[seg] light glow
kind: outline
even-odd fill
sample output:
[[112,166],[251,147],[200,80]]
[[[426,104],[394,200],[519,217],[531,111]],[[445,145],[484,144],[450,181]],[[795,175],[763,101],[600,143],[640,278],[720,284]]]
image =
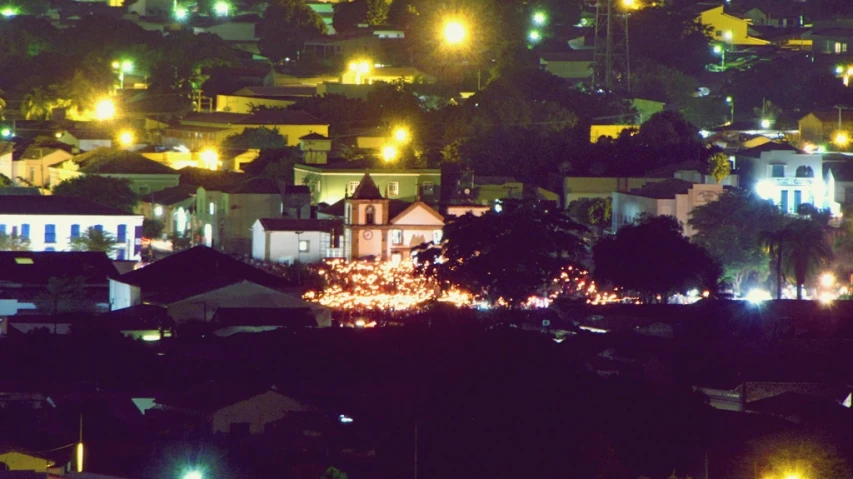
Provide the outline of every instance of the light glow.
[[768,119],[762,119],[761,122],[761,127],[764,129],[769,129],[771,126],[771,121]]
[[17,15],[18,14],[18,10],[14,7],[8,6],[9,7],[5,7],[1,10],[0,11],[0,15],[7,18],[13,17]]
[[769,180],[761,180],[755,185],[756,192],[762,199],[769,200],[773,199],[775,191],[775,185]]
[[175,11],[175,16],[177,20],[182,21],[187,19],[188,15],[188,10],[185,8],[177,8]]
[[219,16],[228,16],[231,8],[230,4],[224,1],[220,1],[215,4],[214,8],[214,12]]
[[541,34],[538,30],[533,30],[529,32],[528,37],[531,42],[535,43],[540,41],[541,39]]
[[202,167],[211,170],[217,170],[219,165],[219,155],[217,151],[213,149],[209,148],[204,150],[200,154],[200,158],[202,165]]
[[183,479],[203,479],[203,475],[200,471],[194,470],[186,473],[183,477]]
[[132,132],[128,131],[122,131],[119,136],[119,141],[122,146],[129,147],[135,143],[135,138]]
[[850,137],[845,131],[839,131],[834,135],[833,142],[836,146],[843,147],[847,147],[850,143]]
[[834,274],[830,272],[825,272],[820,276],[819,281],[821,286],[825,288],[829,288],[835,285],[836,281],[836,278]]
[[78,441],[76,448],[76,470],[79,474],[83,472],[84,448],[83,443]]
[[458,45],[464,42],[467,36],[467,28],[463,23],[457,20],[449,20],[444,24],[443,33],[445,41],[449,44],[454,45]]
[[142,336],[142,340],[146,342],[150,342],[159,341],[161,338],[159,334],[147,334]]
[[382,159],[386,162],[390,162],[396,160],[399,156],[399,151],[397,147],[392,145],[387,145],[382,148],[381,155]]
[[542,11],[538,11],[533,14],[532,19],[534,24],[538,26],[542,26],[546,24],[548,19],[547,15],[543,12]]
[[13,134],[12,133],[11,129],[7,128],[3,128],[1,129],[0,130],[0,136],[8,138],[9,137]]
[[749,302],[753,304],[760,304],[765,301],[773,299],[768,291],[755,288],[749,291],[745,298]]
[[408,129],[404,127],[398,127],[393,131],[394,140],[400,143],[407,143],[411,140],[411,135]]
[[96,104],[95,109],[95,115],[98,120],[103,121],[110,120],[116,117],[116,107],[114,102],[110,99],[102,99]]

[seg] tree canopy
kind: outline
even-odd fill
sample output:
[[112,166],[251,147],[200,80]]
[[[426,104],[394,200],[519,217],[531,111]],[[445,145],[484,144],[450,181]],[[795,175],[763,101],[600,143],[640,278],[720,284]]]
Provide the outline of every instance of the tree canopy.
[[94,227],[90,227],[81,233],[79,237],[71,238],[70,245],[72,251],[86,251],[103,252],[109,255],[116,247],[118,243],[114,235],[102,229],[97,229]]
[[131,188],[129,180],[93,175],[82,175],[75,178],[63,181],[53,187],[53,194],[59,196],[71,196],[84,198],[103,205],[113,207],[131,214],[138,203],[138,198]]
[[440,248],[425,245],[417,249],[417,257],[424,273],[436,277],[443,286],[457,286],[495,302],[501,299],[514,306],[524,303],[531,295],[540,294],[553,285],[553,281],[566,266],[580,264],[585,258],[585,245],[580,235],[586,229],[572,220],[563,211],[549,210],[540,205],[532,204],[508,205],[500,212],[490,211],[478,217],[468,213],[445,224],[443,241]]
[[258,45],[262,54],[274,62],[279,62],[286,58],[297,60],[303,48],[304,41],[312,37],[326,32],[326,27],[321,17],[315,12],[302,0],[270,0],[264,13],[262,21],[258,26],[259,30],[259,41]]
[[687,293],[691,288],[715,292],[721,272],[718,262],[701,247],[692,243],[683,235],[681,226],[675,218],[668,216],[647,217],[635,224],[623,226],[614,236],[602,238],[593,248],[594,276],[596,280],[639,293],[646,302],[653,302],[656,297],[664,301],[674,293]]

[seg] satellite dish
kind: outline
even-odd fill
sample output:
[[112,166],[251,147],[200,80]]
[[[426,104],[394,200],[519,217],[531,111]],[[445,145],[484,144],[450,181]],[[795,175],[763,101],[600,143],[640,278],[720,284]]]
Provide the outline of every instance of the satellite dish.
[[710,93],[710,89],[706,87],[699,87],[698,90],[698,96],[700,97],[704,97],[709,95]]

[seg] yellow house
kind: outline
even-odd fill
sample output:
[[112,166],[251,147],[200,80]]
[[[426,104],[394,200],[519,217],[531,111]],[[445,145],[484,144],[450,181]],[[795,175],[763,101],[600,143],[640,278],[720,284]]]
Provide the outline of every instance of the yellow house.
[[269,98],[233,95],[216,95],[216,111],[221,112],[242,113],[246,114],[250,113],[254,107],[286,108],[294,104],[297,99],[273,98]]
[[390,83],[401,79],[406,83],[435,83],[436,79],[435,77],[424,73],[416,68],[410,67],[393,68],[389,67],[381,67],[377,68],[370,68],[368,73],[363,74],[347,69],[341,76],[340,83],[345,84],[371,84],[377,82],[385,82]]
[[804,143],[810,143],[818,145],[831,139],[833,133],[839,130],[839,121],[841,126],[840,130],[847,131],[853,131],[853,111],[842,111],[840,118],[837,110],[827,110],[823,111],[813,111],[804,116],[798,122],[800,141]]
[[46,472],[54,465],[54,462],[46,458],[31,454],[12,450],[6,450],[0,454],[0,464],[5,466],[4,470],[15,471],[23,471]]
[[[209,113],[199,112],[190,113],[180,120],[180,128],[171,127],[164,130],[163,139],[165,144],[183,144],[191,149],[199,149],[204,146],[212,146],[222,141],[229,136],[241,133],[247,128],[256,128],[263,127],[277,130],[286,140],[288,146],[298,146],[300,137],[313,133],[317,133],[328,136],[329,124],[306,112],[294,110],[281,110],[279,111],[267,111],[250,114],[246,114],[223,112],[213,112]],[[208,143],[204,145],[187,144],[186,142],[204,137]]]
[[624,124],[622,125],[590,125],[590,143],[597,143],[601,137],[606,137],[614,139],[618,138],[621,133],[626,130],[639,129],[639,125]]
[[705,4],[699,4],[694,7],[693,12],[697,14],[696,20],[705,25],[712,27],[711,35],[716,41],[732,45],[769,45],[769,41],[751,36],[750,28],[751,20],[741,18],[725,13],[723,5],[712,6]]

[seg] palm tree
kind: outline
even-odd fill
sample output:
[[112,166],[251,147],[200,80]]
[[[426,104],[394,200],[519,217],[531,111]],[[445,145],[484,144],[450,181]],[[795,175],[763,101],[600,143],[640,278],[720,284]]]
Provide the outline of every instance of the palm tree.
[[21,106],[21,113],[26,120],[37,119],[46,120],[50,118],[54,104],[54,100],[46,90],[40,87],[36,87],[29,93],[24,96]]
[[0,251],[30,251],[30,239],[15,234],[9,235],[2,233],[0,236]]
[[783,255],[786,245],[787,231],[784,227],[776,230],[764,231],[760,232],[758,236],[759,244],[768,252],[775,262],[776,270],[776,299],[782,299],[782,290],[783,272],[782,265]]
[[[4,121],[5,120],[5,116],[4,112],[7,105],[6,101],[2,98],[0,98],[0,121]],[[1,89],[0,91],[0,95],[3,95],[4,93]]]
[[78,237],[71,239],[71,251],[97,251],[109,254],[114,250],[118,242],[113,235],[100,229],[90,227]]
[[817,269],[826,264],[832,255],[831,248],[824,234],[823,228],[816,221],[803,219],[791,222],[785,229],[786,233],[784,252],[784,266],[786,270],[795,280],[797,289],[797,300],[802,299],[802,289],[807,280]]

